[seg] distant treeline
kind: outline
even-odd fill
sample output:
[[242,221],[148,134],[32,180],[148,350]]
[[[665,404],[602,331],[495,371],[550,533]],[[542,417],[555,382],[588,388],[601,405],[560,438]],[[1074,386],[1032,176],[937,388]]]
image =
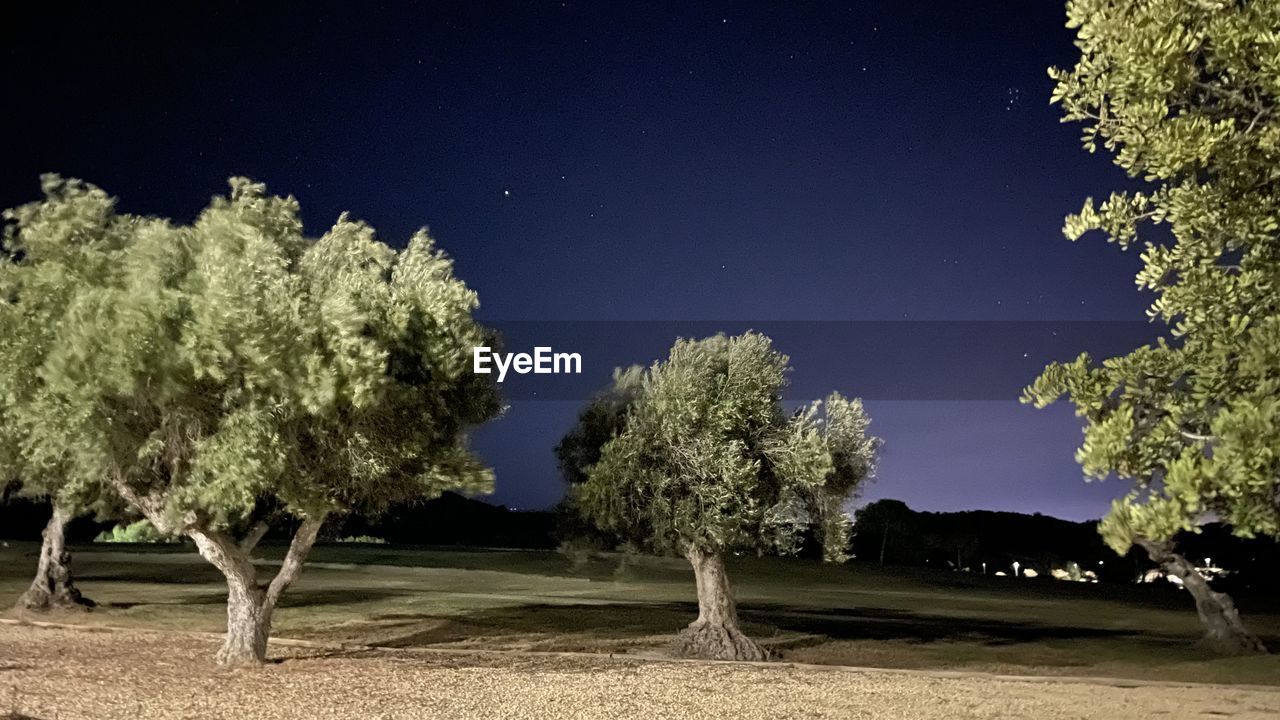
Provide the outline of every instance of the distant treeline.
[[1042,574],[1074,562],[1083,570],[1091,570],[1106,579],[1130,580],[1138,571],[1139,556],[1133,553],[1122,559],[1106,546],[1097,532],[1096,522],[1074,522],[1043,515],[979,510],[958,512],[919,512],[896,500],[880,500],[857,511],[853,541],[854,554],[862,561],[895,565],[928,565],[982,572],[985,563],[987,573],[1003,572],[1013,575],[1012,564],[1018,562],[1020,568],[1031,568]]
[[[854,517],[853,552],[859,561],[884,564],[941,567],[981,572],[1011,574],[1014,561],[1043,575],[1074,562],[1083,571],[1092,571],[1103,581],[1130,582],[1154,565],[1142,551],[1131,551],[1121,558],[1105,545],[1097,530],[1097,522],[1073,522],[1043,515],[979,510],[958,512],[917,512],[898,500],[881,500],[861,508]],[[1222,584],[1240,590],[1280,589],[1275,570],[1280,567],[1280,544],[1270,539],[1246,540],[1232,536],[1224,525],[1208,524],[1198,534],[1184,533],[1177,538],[1178,547],[1192,562],[1203,563],[1206,558],[1231,572]]]
[[[1134,553],[1119,558],[1102,542],[1094,522],[1073,522],[1043,515],[978,510],[959,512],[918,512],[897,500],[880,500],[857,511],[851,547],[857,562],[982,571],[1012,573],[1012,562],[1046,575],[1073,562],[1083,571],[1094,571],[1102,581],[1129,582],[1153,566],[1144,554]],[[421,503],[394,506],[376,518],[352,515],[332,520],[325,530],[325,539],[368,536],[396,544],[534,549],[553,549],[563,540],[565,525],[554,511],[518,511],[449,492]],[[1232,537],[1222,525],[1210,524],[1199,534],[1185,534],[1178,540],[1187,557],[1198,563],[1206,558],[1231,571],[1226,583],[1238,589],[1280,589],[1275,570],[1280,566],[1280,544],[1266,539],[1246,540]],[[38,540],[49,511],[48,506],[12,496],[0,504],[0,538],[12,540]],[[87,542],[114,525],[80,517],[67,528],[70,542]],[[809,541],[801,554],[818,557],[821,548]],[[286,541],[290,528],[279,528],[277,540]]]
[[[555,515],[551,512],[533,512],[515,511],[446,491],[440,497],[418,503],[397,505],[376,517],[349,515],[331,519],[322,534],[322,541],[361,536],[373,537],[397,544],[546,549],[555,548]],[[11,496],[0,503],[0,539],[38,541],[50,513],[48,504]],[[74,543],[90,542],[101,533],[115,526],[116,522],[100,522],[81,516],[67,527],[67,541]],[[290,523],[282,523],[267,536],[267,541],[278,540],[286,543],[293,529]]]
[[448,545],[527,549],[550,549],[556,546],[554,513],[542,511],[515,511],[500,505],[493,505],[450,492],[446,492],[437,498],[419,503],[395,506],[375,519],[352,515],[335,522],[332,534],[339,537],[368,535],[396,544]]

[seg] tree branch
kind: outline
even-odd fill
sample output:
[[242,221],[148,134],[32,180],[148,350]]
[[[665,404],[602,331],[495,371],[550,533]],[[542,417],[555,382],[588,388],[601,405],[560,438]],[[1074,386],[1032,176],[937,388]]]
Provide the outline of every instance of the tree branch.
[[115,491],[130,505],[136,509],[161,532],[167,534],[175,534],[187,529],[176,527],[165,518],[158,508],[158,497],[142,497],[122,479],[118,473],[112,473],[109,478],[110,483]]
[[253,551],[261,540],[269,530],[271,521],[277,515],[274,512],[255,523],[245,537],[240,540],[239,545],[241,551],[247,554]]
[[281,595],[297,577],[300,573],[307,556],[328,513],[321,513],[314,516],[309,516],[305,518],[295,533],[288,551],[278,572],[269,585],[264,602],[267,609],[273,608]]
[[1152,561],[1161,564],[1171,559],[1172,551],[1171,543],[1165,542],[1153,541],[1143,537],[1135,537],[1134,544],[1140,546],[1145,550]]
[[1228,99],[1236,102],[1241,106],[1262,113],[1266,112],[1266,106],[1256,99],[1251,99],[1241,91],[1222,87],[1218,85],[1197,80],[1190,83],[1195,87],[1220,98]]

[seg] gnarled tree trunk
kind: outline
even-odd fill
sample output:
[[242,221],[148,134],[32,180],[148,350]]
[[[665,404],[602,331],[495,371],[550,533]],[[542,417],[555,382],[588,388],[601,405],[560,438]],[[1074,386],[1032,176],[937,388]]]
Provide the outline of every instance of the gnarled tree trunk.
[[222,665],[246,665],[259,663],[265,660],[274,606],[266,602],[265,590],[258,585],[255,577],[232,570],[226,574],[228,587],[227,612],[227,630],[224,642],[216,656],[216,661]]
[[224,533],[194,529],[189,531],[201,555],[223,573],[228,585],[226,637],[216,656],[217,664],[232,666],[258,665],[264,661],[271,630],[272,615],[282,593],[297,577],[323,523],[324,516],[306,518],[296,532],[280,569],[267,586],[259,585],[250,554],[261,533],[252,533],[244,543],[238,543]]
[[42,534],[42,544],[36,574],[29,588],[19,599],[16,606],[21,609],[36,610],[89,608],[94,605],[93,601],[84,598],[74,584],[70,568],[70,555],[65,546],[65,527],[70,519],[66,512],[55,505],[52,515]]
[[1206,630],[1202,644],[1219,652],[1230,654],[1254,654],[1268,652],[1262,642],[1245,627],[1230,595],[1213,590],[1192,564],[1166,544],[1141,539],[1137,542],[1146,550],[1150,558],[1168,574],[1178,578],[1194,598],[1200,619]]
[[674,649],[680,656],[721,660],[748,660],[757,661],[767,659],[767,653],[739,629],[735,604],[721,554],[690,546],[685,553],[694,569],[699,607],[699,617],[677,636]]

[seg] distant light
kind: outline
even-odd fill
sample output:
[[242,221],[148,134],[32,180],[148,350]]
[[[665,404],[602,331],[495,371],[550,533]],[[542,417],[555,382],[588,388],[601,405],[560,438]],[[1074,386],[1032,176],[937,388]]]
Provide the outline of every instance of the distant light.
[[505,196],[509,197],[510,195],[511,194],[509,189],[504,189],[503,192],[504,196]]

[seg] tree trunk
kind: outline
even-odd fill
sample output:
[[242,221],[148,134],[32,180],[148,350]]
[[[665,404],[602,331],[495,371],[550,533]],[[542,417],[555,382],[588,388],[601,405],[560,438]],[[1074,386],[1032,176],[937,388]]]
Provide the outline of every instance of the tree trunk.
[[1201,644],[1214,650],[1227,654],[1255,654],[1268,652],[1262,642],[1245,627],[1231,597],[1225,593],[1214,591],[1191,563],[1165,543],[1157,543],[1141,539],[1137,542],[1145,549],[1152,560],[1161,566],[1166,573],[1179,579],[1195,600],[1197,611],[1206,632]]
[[699,606],[699,617],[677,636],[674,649],[680,656],[720,660],[747,660],[758,661],[767,659],[767,653],[739,629],[735,604],[721,554],[691,547],[685,552],[694,570]]
[[265,603],[265,592],[257,583],[254,577],[244,577],[233,572],[227,575],[228,594],[227,605],[227,629],[224,641],[216,656],[216,662],[221,665],[236,666],[257,664],[265,661],[274,607]]
[[74,584],[70,568],[70,555],[65,546],[65,527],[70,519],[65,511],[55,505],[52,515],[42,534],[42,544],[36,574],[29,588],[19,599],[16,607],[27,610],[72,609],[91,608],[95,603],[83,597]]
[[282,593],[300,573],[307,554],[313,545],[325,517],[306,518],[295,534],[279,571],[266,587],[259,584],[250,554],[260,534],[247,538],[245,544],[237,543],[225,533],[195,529],[189,532],[202,556],[223,573],[228,585],[226,637],[216,656],[216,663],[226,666],[252,666],[264,662],[271,631],[272,615]]

